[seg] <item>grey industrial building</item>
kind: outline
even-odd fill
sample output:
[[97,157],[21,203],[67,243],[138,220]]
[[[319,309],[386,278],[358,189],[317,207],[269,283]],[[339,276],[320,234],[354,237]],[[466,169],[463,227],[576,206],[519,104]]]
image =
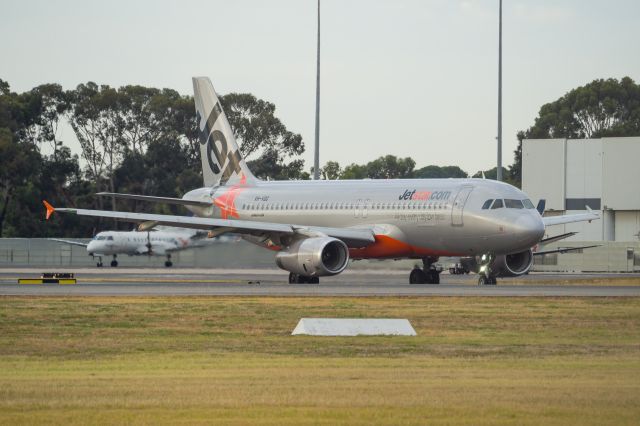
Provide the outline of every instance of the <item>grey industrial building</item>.
[[582,139],[532,139],[522,141],[522,189],[535,202],[540,199],[546,199],[546,215],[567,214],[584,212],[587,206],[601,214],[601,220],[553,226],[547,229],[548,236],[575,231],[576,235],[555,245],[570,247],[590,242],[603,245],[598,248],[572,254],[560,255],[538,262],[537,269],[553,269],[584,270],[623,271],[640,270],[640,156],[640,137],[621,137],[617,138]]

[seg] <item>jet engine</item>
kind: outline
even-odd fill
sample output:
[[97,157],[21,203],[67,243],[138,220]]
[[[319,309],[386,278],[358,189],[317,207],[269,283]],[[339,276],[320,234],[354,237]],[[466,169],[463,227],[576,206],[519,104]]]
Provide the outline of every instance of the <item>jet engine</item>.
[[[531,249],[520,252],[504,255],[498,255],[490,262],[488,266],[493,276],[502,277],[508,277],[519,276],[527,273],[530,269],[533,263],[533,253]],[[477,258],[465,258],[461,259],[461,263],[468,269],[477,273],[484,272],[483,267],[484,261],[479,257]]]
[[285,270],[304,276],[328,276],[335,275],[341,272],[346,268],[349,258],[349,252],[345,243],[338,239],[327,237],[313,237],[296,241],[285,250],[280,251],[276,256],[276,262],[279,267]]
[[506,277],[520,276],[527,273],[533,264],[533,254],[532,250],[526,250],[521,252],[505,255],[497,256],[491,264],[491,268],[497,276]]

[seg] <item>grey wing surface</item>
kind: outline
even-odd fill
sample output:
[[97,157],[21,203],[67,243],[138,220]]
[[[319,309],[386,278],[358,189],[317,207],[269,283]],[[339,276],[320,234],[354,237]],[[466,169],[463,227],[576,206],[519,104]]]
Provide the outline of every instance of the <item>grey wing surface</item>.
[[122,199],[126,199],[160,203],[180,205],[187,205],[203,207],[209,207],[213,203],[204,201],[190,200],[180,198],[164,197],[149,196],[133,194],[118,193],[100,192],[100,193],[95,194],[99,196],[112,197]]
[[52,241],[69,244],[69,245],[73,245],[87,247],[88,245],[88,243],[86,243],[75,241],[60,239],[49,238],[50,241]]
[[546,250],[534,252],[533,253],[534,256],[538,256],[543,255],[556,253],[563,254],[568,252],[597,247],[600,247],[600,245],[591,245],[587,246],[573,247],[568,247],[550,250]]
[[588,213],[583,213],[567,215],[556,216],[542,217],[545,227],[553,225],[571,223],[579,222],[596,220],[600,219],[600,215],[594,212],[587,206]]
[[257,235],[268,233],[282,234],[317,235],[325,235],[342,240],[350,247],[364,247],[374,242],[375,238],[372,230],[365,228],[340,228],[304,226],[265,222],[258,222],[242,220],[234,220],[155,214],[123,212],[68,208],[56,208],[55,211],[87,216],[114,218],[134,223],[147,222],[154,222],[160,225],[172,226],[214,231],[219,229],[230,233]]

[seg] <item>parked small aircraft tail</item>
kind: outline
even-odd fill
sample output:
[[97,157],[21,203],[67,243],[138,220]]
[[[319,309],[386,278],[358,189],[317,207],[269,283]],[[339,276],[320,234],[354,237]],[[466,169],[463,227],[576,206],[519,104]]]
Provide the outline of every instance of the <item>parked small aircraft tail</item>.
[[208,187],[222,186],[228,183],[236,183],[241,182],[251,185],[256,179],[250,171],[240,153],[235,137],[210,80],[206,77],[194,77],[193,82],[196,111],[200,133],[199,137],[201,146],[201,157],[203,169],[204,185]]

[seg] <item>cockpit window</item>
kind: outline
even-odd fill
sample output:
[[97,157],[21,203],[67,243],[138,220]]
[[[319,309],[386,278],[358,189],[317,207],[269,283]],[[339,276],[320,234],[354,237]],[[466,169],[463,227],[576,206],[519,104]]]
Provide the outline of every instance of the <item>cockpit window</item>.
[[496,199],[491,208],[492,209],[497,209],[502,208],[504,207],[503,200],[501,199]]
[[535,208],[532,202],[528,199],[524,199],[523,201],[522,199],[523,205],[524,203],[525,208],[529,209],[533,209]]
[[521,209],[525,208],[524,207],[523,204],[521,200],[509,199],[504,199],[506,208]]
[[108,236],[106,239],[110,241],[113,241],[114,240],[113,236]]
[[493,203],[493,199],[490,199],[486,201],[485,202],[482,207],[482,209],[489,209],[489,206],[490,208],[492,201]]
[[97,236],[96,239],[99,240],[104,240],[107,238],[104,236]]

